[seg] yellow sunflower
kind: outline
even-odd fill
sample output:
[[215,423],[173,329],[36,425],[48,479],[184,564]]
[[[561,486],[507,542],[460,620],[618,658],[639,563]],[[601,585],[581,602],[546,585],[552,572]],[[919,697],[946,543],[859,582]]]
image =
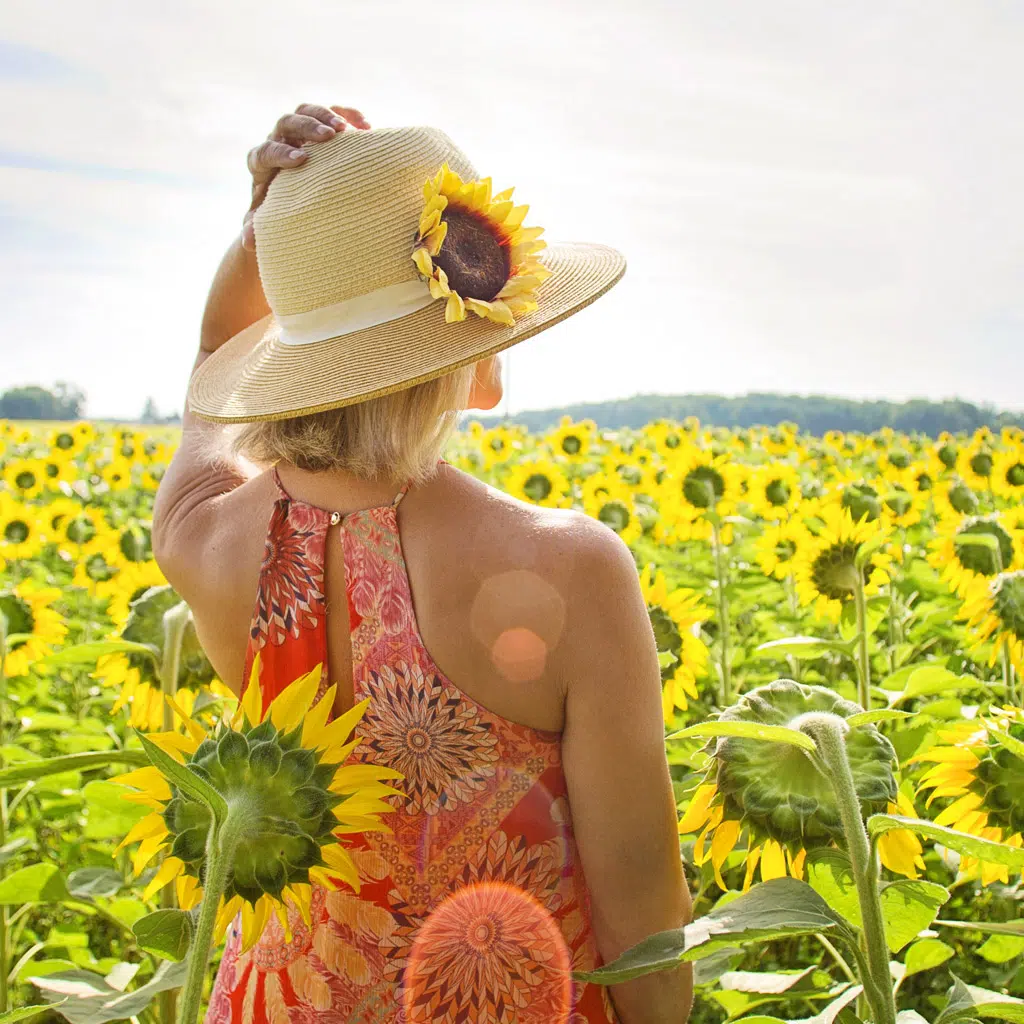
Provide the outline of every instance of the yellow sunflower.
[[535,291],[551,273],[536,257],[547,245],[540,237],[544,229],[522,227],[529,206],[515,206],[511,199],[513,188],[492,196],[491,178],[466,182],[446,164],[423,187],[425,202],[412,259],[420,273],[428,280],[432,297],[446,299],[445,319],[448,323],[464,320],[468,310],[492,321],[512,326],[516,316],[536,310]]
[[3,471],[3,478],[11,495],[23,501],[29,500],[38,496],[47,482],[45,470],[42,460],[34,458],[14,458],[7,462]]
[[711,451],[689,445],[679,451],[668,464],[660,485],[658,499],[668,534],[680,540],[707,538],[711,536],[711,525],[704,517],[712,511],[723,517],[734,515],[743,492],[744,469],[726,455],[715,456]]
[[875,540],[885,532],[881,520],[854,522],[849,510],[837,504],[826,504],[821,506],[809,523],[808,533],[794,560],[794,575],[799,599],[803,605],[813,605],[817,614],[834,622],[839,620],[844,603],[854,597],[857,587],[863,585],[865,594],[876,594],[889,579],[887,568],[892,558],[882,549],[878,549],[861,571],[856,568],[856,556],[861,545]]
[[122,457],[116,457],[101,468],[99,474],[102,480],[112,492],[121,492],[130,489],[133,483],[132,476],[132,465],[128,460]]
[[662,665],[661,673],[663,686],[663,714],[666,725],[671,725],[676,709],[685,710],[689,707],[688,698],[698,699],[697,679],[706,675],[709,656],[707,648],[699,636],[699,625],[710,617],[708,610],[702,606],[700,593],[684,588],[669,590],[663,572],[648,564],[640,573],[640,583]]
[[566,416],[561,419],[559,427],[545,436],[543,440],[557,456],[581,460],[587,455],[596,431],[596,424],[588,419],[575,424],[570,417]]
[[[232,860],[230,881],[219,905],[217,931],[220,935],[240,912],[243,950],[249,949],[258,939],[273,912],[290,938],[289,905],[309,927],[313,884],[335,891],[346,885],[358,893],[361,883],[356,865],[343,843],[346,835],[369,831],[392,831],[379,817],[395,810],[386,798],[405,795],[381,780],[404,778],[398,771],[371,763],[347,763],[360,741],[349,736],[367,708],[369,698],[329,723],[336,688],[332,685],[320,701],[314,701],[321,679],[321,666],[291,683],[264,709],[261,703],[258,657],[236,715],[209,734],[179,707],[174,708],[184,722],[185,732],[152,734],[149,738],[179,763],[196,764],[229,805],[242,804],[251,809],[251,827],[243,832]],[[137,791],[125,797],[152,809],[127,835],[118,849],[139,841],[131,860],[137,874],[162,850],[167,855],[143,895],[147,899],[174,881],[180,905],[189,910],[203,899],[202,872],[211,817],[204,806],[182,798],[157,768],[148,766],[115,779]],[[277,770],[286,762],[291,771]]]
[[1018,673],[1024,678],[1024,568],[1004,573],[969,589],[963,607],[963,617],[967,619],[969,629],[975,633],[978,643],[992,642],[990,664],[995,665],[1003,650]]
[[581,486],[584,512],[613,529],[626,544],[631,544],[641,536],[643,529],[632,491],[623,483],[618,475],[598,472],[586,477]]
[[792,574],[796,554],[809,540],[807,529],[799,518],[791,518],[778,523],[766,524],[755,541],[756,559],[763,573],[782,581]]
[[152,587],[167,585],[167,580],[155,561],[150,559],[145,561],[129,562],[123,565],[114,577],[96,583],[95,590],[96,597],[108,600],[107,614],[117,630],[123,629],[127,622],[130,614],[130,604]]
[[995,459],[990,437],[979,433],[968,447],[961,449],[958,456],[957,465],[958,472],[970,486],[980,489],[988,489],[993,471]]
[[979,581],[992,578],[1001,573],[1023,568],[1019,546],[1011,530],[1000,515],[993,515],[943,519],[936,524],[935,535],[930,544],[929,563],[941,573],[942,579],[962,598]]
[[27,674],[32,664],[49,654],[53,647],[63,641],[67,631],[63,616],[51,606],[61,595],[60,588],[39,586],[29,579],[8,590],[0,593],[0,611],[6,620],[7,652],[3,667],[8,678]]
[[[932,764],[919,782],[919,792],[931,790],[927,805],[940,798],[954,799],[935,819],[936,823],[994,841],[1020,848],[1024,829],[1024,761],[998,740],[1002,734],[1019,743],[1024,740],[1024,716],[1019,708],[993,709],[989,716],[974,722],[962,722],[950,729],[939,731],[940,744],[914,757],[910,761]],[[995,881],[1008,882],[1008,866],[978,861],[965,855],[960,862],[963,875],[979,873],[983,886]]]
[[997,453],[995,457],[990,478],[993,491],[999,496],[1019,503],[1024,501],[1024,445],[1014,444]]
[[570,483],[560,468],[551,459],[525,459],[514,464],[502,484],[504,490],[515,497],[539,505],[550,507],[567,507],[571,503],[570,494]]
[[0,565],[5,561],[34,558],[41,549],[46,540],[45,531],[45,521],[39,508],[19,502],[4,492],[0,492]]
[[[698,866],[710,859],[718,886],[727,890],[721,871],[729,854],[745,841],[747,861],[743,888],[748,890],[759,867],[762,881],[785,875],[802,878],[807,852],[845,841],[833,786],[801,749],[758,739],[723,737],[710,742],[703,782],[697,787],[678,825],[679,834],[697,834],[692,857]],[[847,718],[863,709],[842,699],[826,688],[806,686],[789,680],[780,680],[744,694],[738,703],[720,714],[719,719],[787,726],[809,713],[824,712]],[[882,811],[913,814],[913,805],[899,792],[893,772],[896,756],[891,744],[874,726],[851,727],[845,735],[847,754],[864,815]],[[880,844],[880,856],[889,869],[915,878],[924,866],[917,838],[901,829],[898,838]]]
[[778,462],[759,467],[752,472],[748,480],[748,488],[746,498],[757,515],[768,520],[778,520],[788,518],[798,507],[802,498],[798,473],[794,466],[788,463]]

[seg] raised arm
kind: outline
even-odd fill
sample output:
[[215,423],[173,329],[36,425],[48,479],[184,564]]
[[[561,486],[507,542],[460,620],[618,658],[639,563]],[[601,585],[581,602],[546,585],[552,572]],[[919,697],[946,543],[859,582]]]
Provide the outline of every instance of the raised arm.
[[[573,582],[565,634],[569,640],[559,655],[559,672],[566,681],[566,723],[561,744],[575,837],[591,897],[593,930],[605,963],[653,933],[680,927],[690,920],[691,905],[680,856],[675,803],[665,751],[660,672],[656,647],[632,555],[616,534],[591,520],[576,522]],[[689,964],[651,975],[608,988],[622,1024],[683,1024],[692,1002],[692,972]]]
[[[250,149],[247,162],[252,178],[252,199],[239,235],[232,241],[217,270],[209,292],[201,324],[199,349],[193,370],[232,337],[270,313],[258,272],[252,217],[264,198],[270,183],[281,168],[298,166],[308,157],[302,143],[324,141],[349,128],[369,128],[364,116],[353,108],[301,104],[293,113],[280,118],[266,141]],[[223,427],[194,417],[186,404],[180,444],[158,490],[153,519],[153,541],[156,558],[172,583],[186,574],[207,545],[216,521],[216,499],[247,480],[244,467],[226,458],[211,458],[210,452]]]

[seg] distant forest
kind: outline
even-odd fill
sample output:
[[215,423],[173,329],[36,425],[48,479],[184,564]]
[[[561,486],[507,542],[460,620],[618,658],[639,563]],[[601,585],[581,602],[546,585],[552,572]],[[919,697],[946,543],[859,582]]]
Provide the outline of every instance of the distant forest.
[[[729,427],[773,426],[783,422],[793,422],[806,432],[819,436],[829,430],[872,432],[885,426],[908,433],[917,432],[933,436],[943,432],[972,432],[982,426],[998,429],[1008,425],[1024,426],[1024,414],[1013,414],[959,400],[932,401],[917,399],[904,402],[855,400],[835,397],[753,393],[735,397],[707,394],[665,395],[637,395],[627,399],[593,403],[583,403],[557,408],[517,413],[509,420],[524,424],[532,430],[543,430],[556,425],[565,414],[576,420],[591,419],[603,428],[640,427],[657,418],[681,420],[694,415],[704,424]],[[495,422],[495,417],[481,417],[483,423]]]

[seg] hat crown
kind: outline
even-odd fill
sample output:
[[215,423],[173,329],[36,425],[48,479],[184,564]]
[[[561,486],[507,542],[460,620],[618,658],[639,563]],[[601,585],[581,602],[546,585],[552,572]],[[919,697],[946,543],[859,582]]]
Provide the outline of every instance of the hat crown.
[[299,166],[278,171],[254,217],[258,267],[266,298],[275,316],[288,316],[331,305],[418,278],[418,272],[411,258],[424,202],[423,185],[445,162],[466,181],[478,177],[470,161],[443,132],[430,126],[341,131],[332,139],[306,147],[307,159]]

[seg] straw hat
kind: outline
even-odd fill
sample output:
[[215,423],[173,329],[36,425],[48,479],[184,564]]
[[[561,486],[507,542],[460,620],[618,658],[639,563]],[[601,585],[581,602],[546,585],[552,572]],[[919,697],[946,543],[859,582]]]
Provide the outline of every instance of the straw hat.
[[443,132],[426,126],[405,128],[343,131],[327,142],[309,145],[303,165],[278,171],[254,220],[259,273],[271,313],[230,339],[201,365],[190,381],[189,404],[194,414],[213,421],[232,422],[280,419],[340,407],[401,390],[503,350],[563,320],[598,298],[623,276],[626,261],[616,250],[597,244],[552,244],[531,258],[551,272],[526,307],[510,325],[472,314],[457,322],[446,322],[446,300],[412,260],[424,211],[425,186],[445,165],[467,182],[478,178],[470,162]]

